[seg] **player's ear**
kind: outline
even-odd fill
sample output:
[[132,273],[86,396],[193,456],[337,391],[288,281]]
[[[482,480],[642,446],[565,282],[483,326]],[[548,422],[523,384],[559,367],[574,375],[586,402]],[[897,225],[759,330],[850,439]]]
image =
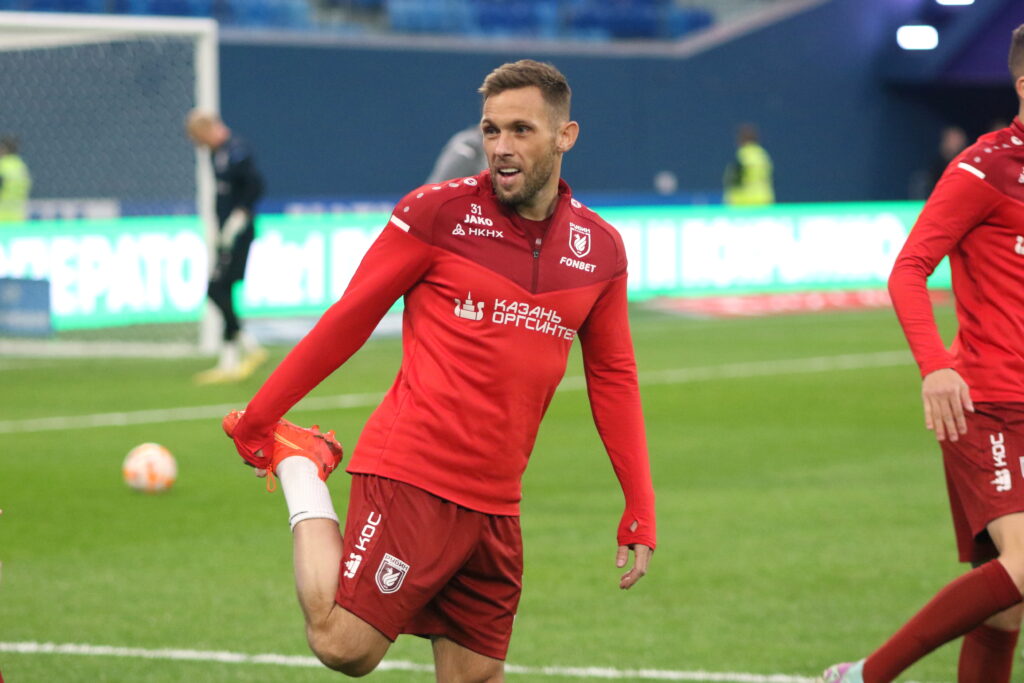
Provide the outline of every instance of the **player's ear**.
[[1023,76],[1016,79],[1015,84],[1015,90],[1018,97],[1022,100],[1024,100],[1024,76]]
[[579,124],[575,121],[568,121],[560,126],[556,141],[556,148],[561,153],[567,153],[575,144],[579,134]]

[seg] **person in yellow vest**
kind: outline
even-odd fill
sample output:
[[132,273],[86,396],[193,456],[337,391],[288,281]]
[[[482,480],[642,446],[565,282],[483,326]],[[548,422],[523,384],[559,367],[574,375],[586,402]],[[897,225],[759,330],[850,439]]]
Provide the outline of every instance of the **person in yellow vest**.
[[17,140],[12,137],[2,137],[0,141],[0,222],[10,222],[23,221],[27,219],[27,204],[32,182],[27,166],[18,154],[18,147]]
[[727,167],[724,179],[724,200],[727,205],[736,206],[752,206],[773,204],[775,200],[772,176],[773,167],[771,159],[766,151],[759,143],[758,131],[753,124],[744,124],[739,127],[737,134],[737,150],[735,158]]

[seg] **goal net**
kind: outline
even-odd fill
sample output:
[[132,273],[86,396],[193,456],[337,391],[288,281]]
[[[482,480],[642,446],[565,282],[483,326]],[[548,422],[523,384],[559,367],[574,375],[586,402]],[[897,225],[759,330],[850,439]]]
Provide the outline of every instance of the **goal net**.
[[[48,280],[51,290],[53,324],[60,337],[77,330],[94,330],[88,336],[103,338],[97,329],[125,331],[140,324],[176,324],[181,339],[195,345],[205,298],[206,242],[214,189],[207,158],[191,146],[183,132],[184,115],[192,106],[218,111],[217,24],[209,19],[5,12],[0,13],[0,135],[15,138],[33,179],[29,215],[36,220],[0,229],[0,279]],[[162,218],[137,218],[178,215],[179,222],[165,225]]]

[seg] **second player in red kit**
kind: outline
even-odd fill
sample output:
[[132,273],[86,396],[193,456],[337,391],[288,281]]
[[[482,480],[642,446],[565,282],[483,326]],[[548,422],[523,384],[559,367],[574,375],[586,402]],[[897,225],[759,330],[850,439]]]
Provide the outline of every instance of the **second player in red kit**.
[[[1008,62],[1019,101],[1018,115],[1009,127],[984,135],[951,162],[927,202],[893,268],[888,285],[895,309],[921,373],[925,426],[934,431],[941,446],[959,556],[975,568],[947,585],[890,639],[862,661],[831,666],[821,678],[827,683],[886,683],[939,646],[963,635],[957,683],[1009,683],[1021,621],[1024,580],[1024,286],[1024,44],[1024,25],[1013,32]],[[939,336],[927,290],[927,279],[945,256],[949,255],[959,328],[949,351]]]

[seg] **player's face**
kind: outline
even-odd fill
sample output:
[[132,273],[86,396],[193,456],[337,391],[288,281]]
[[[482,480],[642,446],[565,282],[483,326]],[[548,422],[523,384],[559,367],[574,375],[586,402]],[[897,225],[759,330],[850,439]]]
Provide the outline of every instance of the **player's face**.
[[569,148],[563,144],[564,128],[570,124],[556,122],[554,113],[543,97],[539,88],[532,86],[502,92],[487,98],[484,104],[481,125],[484,148],[488,160],[494,191],[500,201],[514,207],[533,206],[540,200],[555,196],[559,177],[561,154]]
[[207,125],[198,126],[188,132],[195,144],[205,147],[215,148],[220,146],[227,138],[227,128],[223,123],[217,122],[213,122]]

